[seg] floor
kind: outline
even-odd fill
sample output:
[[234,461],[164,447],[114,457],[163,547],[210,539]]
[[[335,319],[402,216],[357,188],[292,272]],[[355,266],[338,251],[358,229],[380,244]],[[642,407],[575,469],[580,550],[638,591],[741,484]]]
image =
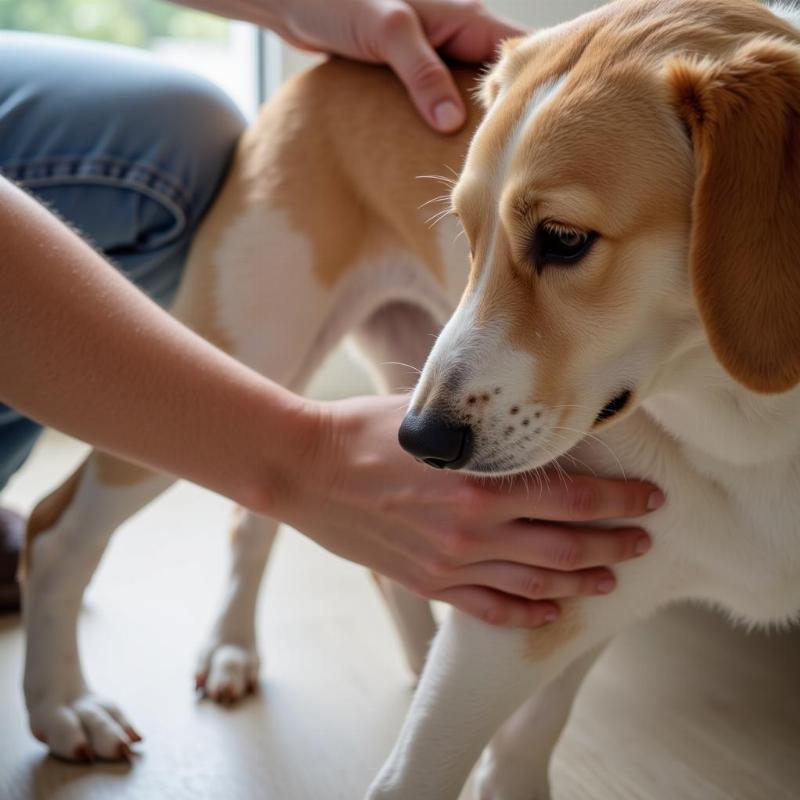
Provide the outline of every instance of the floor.
[[[259,631],[266,662],[259,695],[231,711],[196,699],[191,683],[194,649],[200,643],[221,592],[226,566],[228,502],[186,484],[177,486],[119,532],[87,594],[80,637],[92,684],[123,706],[146,737],[132,766],[79,767],[48,759],[42,746],[28,735],[21,695],[22,638],[18,617],[0,617],[0,800],[358,800],[389,749],[412,693],[389,620],[365,571],[331,556],[292,531],[284,531],[275,551],[262,599]],[[556,758],[553,773],[556,800],[798,800],[800,792],[800,633],[749,636],[730,629],[720,617],[693,608],[676,608],[620,638],[606,653],[587,682]],[[52,435],[3,500],[24,508],[81,454],[76,444]]]

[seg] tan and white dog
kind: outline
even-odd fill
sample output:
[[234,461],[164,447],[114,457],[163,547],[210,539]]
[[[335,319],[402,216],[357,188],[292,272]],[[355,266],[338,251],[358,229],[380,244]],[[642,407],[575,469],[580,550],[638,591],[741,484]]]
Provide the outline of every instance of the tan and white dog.
[[[339,338],[352,331],[375,361],[425,362],[428,337],[455,310],[428,358],[400,436],[407,449],[435,464],[491,476],[528,471],[564,456],[564,466],[651,479],[665,490],[669,502],[646,520],[655,544],[649,556],[617,567],[619,586],[612,595],[564,601],[559,620],[533,633],[496,628],[452,611],[437,635],[399,741],[368,794],[371,800],[445,800],[455,798],[483,751],[477,782],[482,799],[539,800],[549,797],[548,762],[581,681],[603,645],[619,631],[672,600],[696,598],[722,607],[746,625],[789,623],[800,613],[800,143],[800,14],[744,0],[620,0],[573,21],[511,43],[483,85],[484,114],[452,193],[452,206],[465,230],[472,257],[452,243],[452,222],[430,231],[419,208],[432,197],[416,176],[460,165],[468,137],[441,139],[420,127],[394,78],[379,69],[333,62],[291,83],[243,138],[231,176],[194,247],[175,313],[210,339],[269,376],[298,388]],[[33,732],[63,757],[123,756],[133,733],[118,710],[87,689],[78,658],[74,626],[82,593],[114,527],[169,485],[168,479],[95,453],[74,477],[38,506],[31,518],[26,604],[28,643],[25,687]],[[214,696],[239,697],[257,672],[252,618],[258,585],[276,523],[245,514],[235,532],[232,588],[202,659],[198,678]],[[387,585],[412,664],[419,667],[433,626],[426,605]],[[384,365],[383,377],[390,385],[406,379]]]

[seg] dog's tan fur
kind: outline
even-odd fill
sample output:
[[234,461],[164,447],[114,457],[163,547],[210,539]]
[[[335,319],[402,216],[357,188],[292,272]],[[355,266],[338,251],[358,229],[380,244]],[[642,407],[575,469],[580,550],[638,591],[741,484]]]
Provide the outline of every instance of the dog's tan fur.
[[[800,61],[797,47],[777,39],[762,37],[741,46],[726,62],[677,60],[668,66],[676,104],[690,130],[694,146],[697,179],[692,206],[694,222],[690,258],[694,290],[714,351],[732,375],[757,392],[780,392],[792,388],[800,379],[800,282],[796,266],[800,245],[800,222],[797,218],[796,198],[800,192]],[[764,265],[755,275],[752,264]],[[718,266],[726,263],[727,275]]]
[[85,464],[82,464],[59,486],[39,502],[29,516],[27,522],[24,550],[20,563],[20,579],[24,579],[31,566],[31,555],[32,545],[35,538],[53,527],[59,520],[70,505],[79,486],[85,470]]

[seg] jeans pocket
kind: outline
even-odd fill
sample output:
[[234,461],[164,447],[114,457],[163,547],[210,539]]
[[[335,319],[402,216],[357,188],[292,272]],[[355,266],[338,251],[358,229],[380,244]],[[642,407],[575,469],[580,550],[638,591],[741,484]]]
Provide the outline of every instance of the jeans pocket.
[[49,208],[80,231],[90,242],[111,257],[119,253],[135,252],[144,254],[158,250],[176,241],[185,234],[191,213],[189,192],[170,175],[151,165],[105,156],[60,156],[0,166],[3,174],[41,198]]

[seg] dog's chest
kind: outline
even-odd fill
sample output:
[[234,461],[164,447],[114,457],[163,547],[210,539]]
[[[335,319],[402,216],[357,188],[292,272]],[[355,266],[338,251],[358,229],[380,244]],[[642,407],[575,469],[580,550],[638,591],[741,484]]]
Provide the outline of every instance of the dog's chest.
[[582,445],[579,459],[602,474],[651,480],[664,490],[669,501],[662,509],[641,521],[654,538],[655,546],[651,556],[654,585],[677,582],[683,595],[717,603],[751,624],[788,620],[800,613],[800,468],[797,464],[733,470],[696,457],[642,413],[603,434],[602,445]]
[[[696,461],[692,466],[700,487],[709,482],[718,487],[726,509],[725,517],[712,516],[702,524],[692,524],[691,516],[684,519],[698,539],[705,569],[712,577],[710,597],[752,621],[763,622],[795,617],[800,610],[800,476],[797,463],[727,470],[724,475],[713,465]],[[702,503],[702,492],[693,504]]]

